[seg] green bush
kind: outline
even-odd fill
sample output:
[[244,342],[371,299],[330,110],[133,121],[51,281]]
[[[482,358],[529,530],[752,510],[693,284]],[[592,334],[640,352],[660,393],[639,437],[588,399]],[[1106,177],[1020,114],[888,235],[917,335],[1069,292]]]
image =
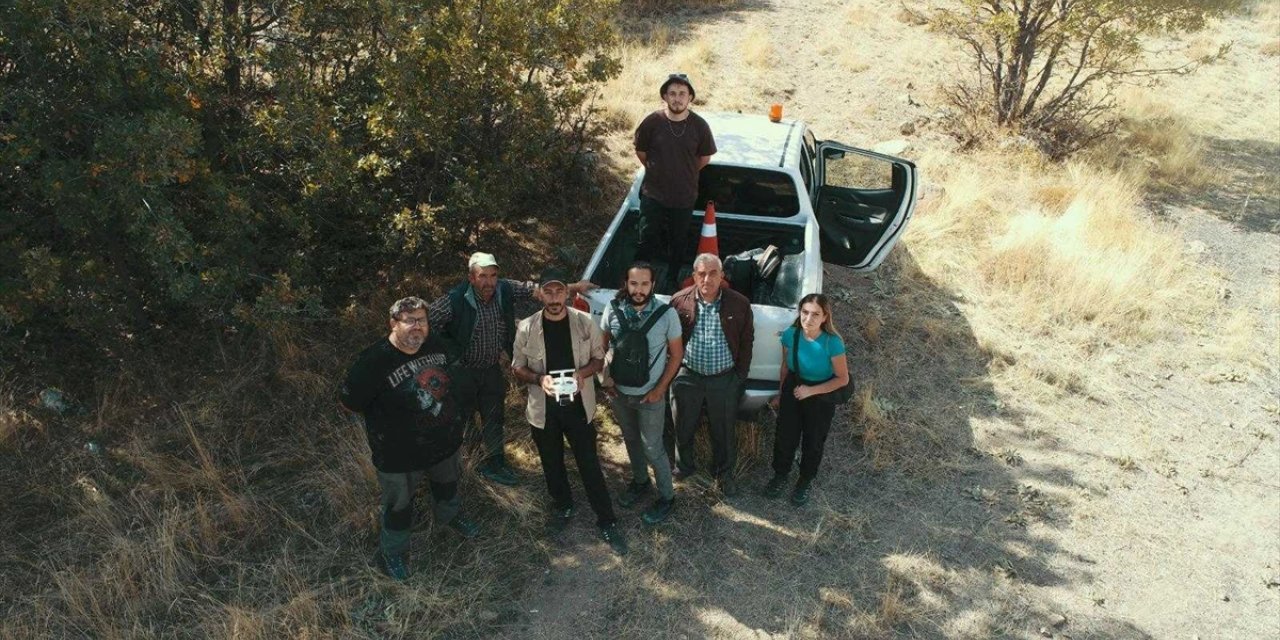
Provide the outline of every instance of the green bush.
[[15,332],[90,328],[105,337],[176,317],[227,317],[235,309],[253,308],[265,290],[277,299],[280,283],[332,305],[395,264],[420,263],[444,249],[465,250],[481,225],[572,198],[584,145],[596,134],[590,100],[598,83],[617,73],[608,0],[325,0],[304,3],[192,0],[117,3],[26,0],[0,7],[0,327]]

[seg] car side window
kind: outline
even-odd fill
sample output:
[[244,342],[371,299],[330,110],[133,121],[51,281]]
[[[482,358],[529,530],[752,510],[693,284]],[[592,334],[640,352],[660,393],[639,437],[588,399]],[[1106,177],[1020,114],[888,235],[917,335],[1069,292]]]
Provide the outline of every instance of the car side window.
[[806,143],[801,149],[800,172],[806,193],[813,194],[813,157]]

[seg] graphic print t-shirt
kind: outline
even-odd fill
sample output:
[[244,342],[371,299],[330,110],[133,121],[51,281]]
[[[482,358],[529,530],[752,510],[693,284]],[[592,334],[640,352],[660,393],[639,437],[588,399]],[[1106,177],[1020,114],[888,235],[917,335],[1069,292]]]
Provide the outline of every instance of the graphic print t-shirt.
[[363,415],[374,466],[381,472],[396,473],[426,469],[452,455],[462,442],[461,425],[455,403],[449,392],[450,374],[443,342],[432,335],[415,354],[405,354],[384,338],[363,351],[349,370],[341,391],[340,400],[344,406]]

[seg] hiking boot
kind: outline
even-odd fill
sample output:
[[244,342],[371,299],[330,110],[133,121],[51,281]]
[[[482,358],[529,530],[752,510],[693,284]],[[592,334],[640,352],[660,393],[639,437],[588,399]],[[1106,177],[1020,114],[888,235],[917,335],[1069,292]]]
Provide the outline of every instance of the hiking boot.
[[787,481],[787,474],[775,474],[773,477],[762,490],[762,495],[771,499],[776,499],[780,497],[785,489]]
[[615,523],[600,527],[600,533],[601,539],[607,543],[617,555],[622,556],[627,554],[629,550],[627,542],[622,532]]
[[377,565],[380,571],[385,575],[397,581],[405,581],[409,576],[409,569],[407,563],[403,555],[385,555],[380,549],[377,553]]
[[547,519],[546,527],[549,533],[553,534],[557,534],[561,532],[566,528],[576,511],[574,505],[563,508],[552,508]]
[[733,478],[726,476],[719,479],[717,482],[718,487],[720,491],[725,498],[732,498],[738,496],[740,492],[738,484]]
[[648,493],[651,487],[651,483],[647,481],[640,483],[630,483],[626,489],[618,496],[618,504],[625,508],[629,508],[635,505],[642,497]]
[[471,539],[477,537],[480,531],[480,526],[472,521],[459,515],[457,515],[446,525],[465,539]]
[[481,476],[492,482],[507,486],[514,486],[518,484],[518,479],[510,468],[505,462],[498,461],[490,463],[484,465],[480,470]]
[[801,479],[796,484],[789,501],[796,506],[803,506],[807,504],[810,498],[811,484],[810,480]]
[[649,509],[643,512],[641,517],[643,522],[648,525],[655,525],[665,521],[673,509],[674,503],[674,499],[664,499],[660,498],[655,500]]

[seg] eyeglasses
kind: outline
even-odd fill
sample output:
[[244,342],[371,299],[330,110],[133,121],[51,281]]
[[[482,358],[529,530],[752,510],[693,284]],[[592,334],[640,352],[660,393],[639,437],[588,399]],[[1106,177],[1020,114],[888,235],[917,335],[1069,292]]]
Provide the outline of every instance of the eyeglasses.
[[398,319],[398,322],[408,326],[421,326],[426,327],[428,324],[428,317],[414,318],[405,317],[407,318]]
[[668,80],[688,80],[687,75],[683,73],[673,73],[668,76]]

